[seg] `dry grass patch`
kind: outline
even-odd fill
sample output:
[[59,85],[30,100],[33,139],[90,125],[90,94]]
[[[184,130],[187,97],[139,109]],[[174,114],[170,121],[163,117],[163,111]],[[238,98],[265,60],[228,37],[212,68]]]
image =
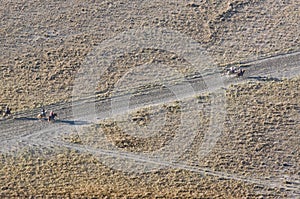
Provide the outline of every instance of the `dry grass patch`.
[[[94,156],[83,154],[79,154],[73,151],[64,150],[66,151],[59,154],[53,154],[48,157],[35,157],[25,152],[14,157],[2,155],[0,165],[1,180],[0,185],[0,196],[3,197],[61,197],[65,198],[82,197],[111,198],[121,198],[125,197],[136,198],[172,198],[176,197],[185,198],[213,197],[230,198],[253,197],[258,197],[255,186],[230,180],[221,180],[215,177],[203,176],[189,171],[174,169],[166,169],[151,173],[137,175],[133,174],[131,175],[116,171],[104,166]],[[275,192],[267,196],[274,196],[275,193],[284,196],[282,193]]]
[[[4,197],[27,197],[31,196],[52,197],[114,197],[151,198],[155,197],[172,198],[176,197],[183,198],[201,198],[212,197],[229,198],[288,197],[291,192],[278,188],[271,188],[266,184],[259,185],[238,180],[199,174],[191,171],[172,168],[166,168],[151,173],[137,174],[123,172],[112,169],[102,164],[102,155],[93,155],[61,148],[56,151],[46,149],[34,154],[31,148],[13,156],[2,154],[0,164],[0,174],[1,178],[0,185],[0,195]],[[223,134],[210,154],[204,158],[197,157],[197,150],[205,132],[205,127],[198,132],[194,142],[183,159],[188,164],[196,164],[201,168],[208,168],[212,170],[241,176],[251,179],[260,179],[266,182],[276,182],[283,186],[288,185],[299,177],[299,137],[297,133],[299,129],[299,78],[280,82],[248,83],[232,86],[227,93],[227,117]],[[133,136],[129,136],[121,132],[118,128],[121,122],[105,121],[99,126],[94,127],[93,131],[85,131],[85,136],[71,136],[64,141],[80,146],[87,145],[96,149],[100,146],[97,142],[98,131],[101,127],[105,135],[119,148],[126,151],[139,151],[156,150],[167,140],[172,138],[172,133],[182,107],[175,104],[163,107],[167,114],[166,118],[173,121],[166,131],[168,137],[160,136],[155,136],[148,139],[137,139]],[[127,119],[141,127],[147,126],[151,120],[151,115],[156,113],[157,109],[152,110],[147,108],[134,111]],[[210,96],[200,96],[196,98],[199,104],[208,105]],[[210,117],[205,110],[200,119],[206,127]]]
[[233,86],[227,91],[227,115],[225,127],[221,138],[210,155],[200,162],[203,166],[207,166],[211,168],[217,168],[221,171],[227,171],[231,173],[237,173],[242,175],[256,178],[265,179],[284,184],[293,181],[297,180],[299,173],[299,149],[300,138],[298,133],[300,129],[299,120],[300,122],[299,91],[300,82],[299,79],[293,79],[280,82],[252,83],[246,83]]

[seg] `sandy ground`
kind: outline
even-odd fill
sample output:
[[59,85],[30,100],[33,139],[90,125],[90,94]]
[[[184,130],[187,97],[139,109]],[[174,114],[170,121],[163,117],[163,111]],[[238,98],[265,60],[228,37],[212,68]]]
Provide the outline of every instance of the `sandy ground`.
[[[150,138],[144,139],[124,134],[117,125],[122,123],[122,117],[114,121],[105,120],[95,127],[88,128],[83,134],[71,133],[55,138],[66,143],[70,143],[84,150],[56,145],[40,147],[35,147],[34,143],[14,153],[3,153],[1,157],[1,196],[27,197],[31,196],[44,197],[94,197],[103,198],[107,197],[152,198],[208,198],[212,197],[223,198],[289,198],[296,197],[299,192],[299,96],[299,79],[233,85],[226,93],[227,101],[226,115],[224,130],[221,137],[208,155],[204,157],[198,154],[200,145],[207,130],[210,118],[204,107],[210,103],[211,96],[200,96],[195,99],[203,108],[200,112],[201,127],[189,148],[179,161],[179,165],[172,164],[168,167],[147,173],[129,173],[123,170],[119,171],[111,164],[105,155],[97,154],[87,151],[85,147],[90,147],[96,150],[103,147],[98,136],[104,132],[108,140],[124,152],[156,151],[173,139],[182,111],[186,111],[181,106],[174,104],[167,105],[157,110],[165,110],[167,114],[166,126]],[[152,119],[146,114],[153,115],[157,109],[151,110],[144,109],[131,113],[130,122],[143,127]],[[180,164],[185,165],[184,170]]]
[[[287,2],[277,1],[139,1],[87,1],[83,2],[74,0],[61,2],[14,2],[4,1],[0,7],[1,25],[0,36],[1,41],[0,68],[0,102],[3,106],[9,103],[14,112],[70,99],[75,75],[87,56],[95,47],[125,31],[145,27],[167,28],[181,32],[200,43],[220,67],[234,63],[238,64],[263,57],[299,51],[299,2],[295,0]],[[1,154],[0,168],[0,197],[26,197],[30,196],[56,198],[92,197],[99,198],[244,198],[287,198],[299,196],[299,156],[299,129],[299,79],[279,81],[267,81],[233,86],[226,91],[227,113],[221,138],[207,157],[201,158],[197,154],[209,121],[209,116],[205,115],[205,111],[199,111],[202,128],[198,132],[190,148],[180,161],[186,165],[195,166],[199,169],[184,169],[173,166],[150,173],[130,174],[115,170],[100,161],[97,155],[57,146],[40,150],[32,146],[13,154]],[[150,139],[139,139],[123,134],[115,123],[108,120],[98,124],[113,144],[125,151],[154,151],[168,143],[174,136],[179,120],[180,107],[169,104],[159,109],[167,111],[169,124],[165,128]],[[150,49],[136,52],[126,52],[124,56],[114,61],[103,82],[99,82],[98,92],[104,92],[104,96],[109,95],[109,91],[125,72],[134,66],[146,63],[162,63],[176,66],[184,74],[190,73],[186,60],[164,51]],[[80,146],[89,145],[97,148],[97,143],[92,140],[97,134],[97,128],[88,132],[91,137],[79,137],[72,133],[61,139],[65,142]],[[140,110],[131,116],[133,123],[142,127],[147,125],[147,114],[151,115],[149,110]],[[198,104],[210,104],[209,97],[198,97]]]
[[[0,34],[1,44],[0,64],[1,104],[9,103],[14,110],[26,109],[70,98],[75,74],[88,53],[103,42],[125,31],[145,27],[167,28],[175,31],[179,31],[197,41],[208,51],[217,64],[222,65],[256,59],[256,58],[299,50],[299,28],[298,24],[299,18],[299,2],[295,0],[284,3],[280,1],[211,1],[207,2],[175,1],[153,1],[149,2],[131,1],[99,1],[83,2],[75,1],[41,3],[33,1],[19,2],[3,2],[1,6],[1,30]],[[122,59],[125,64],[127,59]],[[117,66],[122,68],[122,63]]]

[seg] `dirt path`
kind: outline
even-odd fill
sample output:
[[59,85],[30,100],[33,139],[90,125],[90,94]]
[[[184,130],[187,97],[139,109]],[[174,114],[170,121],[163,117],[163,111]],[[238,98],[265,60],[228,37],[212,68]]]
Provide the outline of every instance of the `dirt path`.
[[[212,78],[221,77],[225,88],[231,86],[229,85],[252,80],[262,81],[267,80],[273,80],[285,78],[292,78],[300,75],[300,52],[290,54],[282,55],[252,62],[245,63],[241,66],[247,70],[243,78],[238,78],[227,76],[228,75],[219,76],[220,74],[215,72],[210,74],[205,75],[195,74],[186,78],[188,83],[193,87],[194,93],[196,95],[207,92],[207,87],[204,82],[203,78],[209,79],[211,75]],[[53,128],[53,124],[50,124],[39,121],[37,121],[36,117],[40,110],[31,110],[25,112],[15,113],[14,119],[10,118],[0,120],[1,128],[0,132],[1,140],[6,140],[4,138],[25,135],[29,132],[32,134],[39,132],[40,129]],[[171,102],[179,99],[175,96],[167,89],[163,89],[159,87],[141,91],[139,95],[134,100],[138,103],[131,103],[135,105],[131,107],[135,109],[154,104],[163,104],[167,102]],[[88,100],[82,100],[83,102],[77,102],[59,103],[51,105],[47,108],[50,109],[57,110],[59,113],[60,125],[73,125],[77,123],[73,118],[72,107],[73,105],[85,103],[94,103],[93,98]],[[96,101],[98,109],[102,111],[100,119],[111,117],[110,113],[111,111],[109,106],[111,103],[111,98],[104,98]],[[208,90],[211,92],[221,88],[221,85],[214,85]],[[189,93],[184,93],[183,98],[194,97]],[[89,114],[83,111],[79,114],[83,116]],[[89,105],[84,105],[83,108],[87,106]]]
[[[159,160],[146,159],[137,155],[131,155],[127,153],[120,153],[113,151],[90,148],[87,146],[80,146],[62,141],[61,137],[79,128],[88,126],[95,123],[95,121],[83,120],[77,118],[90,118],[89,108],[85,108],[91,106],[95,103],[93,100],[85,100],[72,103],[61,103],[52,105],[50,108],[59,112],[59,119],[56,123],[50,124],[44,121],[38,121],[36,117],[38,110],[29,111],[15,114],[14,119],[7,119],[0,121],[1,128],[0,131],[1,152],[11,152],[20,150],[28,146],[40,148],[52,146],[61,146],[72,149],[97,155],[101,154],[105,156],[120,157],[151,164],[158,164],[163,166],[179,168],[210,175],[222,177],[226,179],[233,179],[271,187],[281,188],[296,192],[300,190],[300,181],[295,181],[288,185],[285,185],[280,182],[251,178],[228,173],[218,172],[205,168],[190,166],[184,163],[172,163]],[[130,107],[131,110],[145,107],[156,104],[164,104],[178,100],[184,100],[191,97],[208,92],[206,85],[202,83],[204,78],[206,79],[220,77],[224,85],[214,85],[208,90],[211,92],[218,90],[222,87],[229,87],[230,85],[251,80],[263,81],[268,80],[279,80],[284,77],[289,78],[299,76],[300,72],[300,52],[290,54],[282,55],[252,62],[241,64],[247,70],[243,78],[235,78],[226,76],[220,76],[220,73],[213,72],[201,76],[198,74],[186,78],[186,82],[193,87],[195,93],[184,93],[181,99],[176,98],[168,89],[154,88],[140,92],[139,94],[131,98],[131,103],[135,105]],[[111,98],[96,100],[96,109],[102,113],[97,116],[97,121],[116,117],[111,112]],[[74,120],[72,111],[76,103],[76,110],[81,110]],[[124,107],[114,107],[118,110],[116,114],[120,114]],[[178,85],[182,84],[179,81]]]

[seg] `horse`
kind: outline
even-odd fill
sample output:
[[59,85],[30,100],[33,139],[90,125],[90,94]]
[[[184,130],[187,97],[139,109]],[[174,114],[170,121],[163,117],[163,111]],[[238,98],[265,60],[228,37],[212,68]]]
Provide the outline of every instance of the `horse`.
[[48,116],[48,122],[54,121],[53,122],[55,121],[55,117],[57,117],[57,113],[53,113],[53,114]]
[[236,67],[229,67],[231,68],[227,69],[227,75],[231,75],[236,73],[237,69]]
[[37,115],[38,120],[39,119],[46,118],[46,115],[47,111],[43,112],[45,113],[41,113]]

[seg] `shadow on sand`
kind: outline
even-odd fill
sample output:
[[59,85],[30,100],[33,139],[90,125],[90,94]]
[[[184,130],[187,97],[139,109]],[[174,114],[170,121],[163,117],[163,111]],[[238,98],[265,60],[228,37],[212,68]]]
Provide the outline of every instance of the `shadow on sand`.
[[15,118],[15,120],[24,120],[31,121],[40,120],[38,118],[24,117],[18,117],[20,118]]
[[259,81],[272,81],[279,82],[284,81],[282,79],[278,78],[271,77],[261,76],[249,76],[251,77],[247,77],[247,79],[251,79]]
[[[57,119],[56,118],[55,123],[63,123],[71,125],[86,125],[90,123],[86,121],[81,121],[67,120],[63,120]],[[18,117],[20,118],[15,118],[15,120],[31,121],[39,121],[37,120],[44,121],[48,121],[48,119],[47,118],[37,119],[39,118],[25,117]]]
[[81,121],[67,120],[56,120],[56,122],[63,123],[71,125],[86,125],[90,123],[86,121]]

